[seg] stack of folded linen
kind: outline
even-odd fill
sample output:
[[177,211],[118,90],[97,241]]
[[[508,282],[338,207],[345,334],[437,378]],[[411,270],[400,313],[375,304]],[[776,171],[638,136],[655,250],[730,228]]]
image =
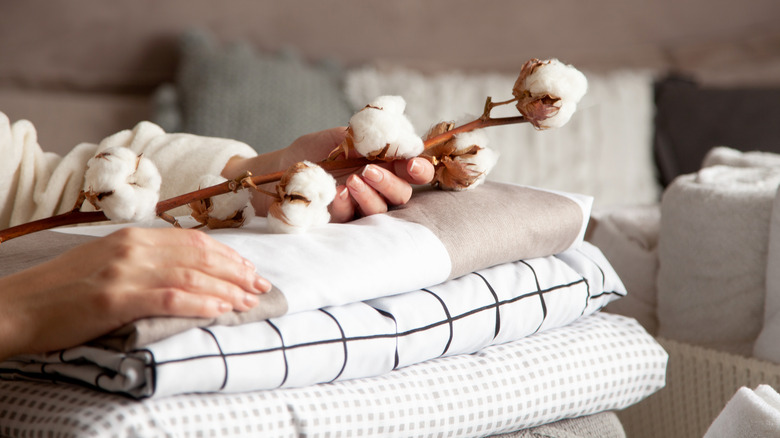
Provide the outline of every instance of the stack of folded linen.
[[[403,422],[418,414],[471,416],[466,412],[480,409],[462,404],[471,396],[492,402],[488,432],[506,431],[628,406],[656,391],[663,385],[667,354],[634,320],[596,312],[627,291],[599,249],[583,241],[592,202],[588,197],[491,182],[475,190],[463,192],[419,191],[406,206],[347,224],[331,224],[302,235],[269,235],[263,217],[240,229],[210,231],[213,237],[237,249],[275,286],[256,310],[225,315],[216,319],[155,318],[140,320],[96,342],[55,353],[18,357],[0,363],[0,378],[73,382],[140,399],[162,400],[194,393],[243,393],[256,390],[265,403],[282,403],[293,419],[314,418],[307,433],[321,432],[330,411],[326,405],[346,398],[368,402],[366,417],[372,412],[405,412],[396,419]],[[70,233],[104,235],[117,228],[113,225],[75,228]],[[0,258],[21,249],[21,239],[5,243]],[[50,242],[66,234],[49,232],[38,236]],[[407,394],[383,404],[376,396]],[[400,408],[417,402],[419,413]],[[436,421],[423,430],[445,430]],[[319,408],[311,408],[313,399],[323,400]]]

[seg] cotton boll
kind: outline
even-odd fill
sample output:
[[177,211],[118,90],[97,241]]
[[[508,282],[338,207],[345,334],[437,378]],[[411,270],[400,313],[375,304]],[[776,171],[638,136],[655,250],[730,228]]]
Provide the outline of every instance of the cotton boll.
[[564,64],[556,59],[544,61],[534,59],[525,63],[513,88],[513,94],[517,100],[517,108],[524,117],[537,129],[545,129],[563,126],[571,117],[575,111],[578,103],[587,91],[587,80],[584,74],[572,66]]
[[138,162],[137,168],[129,180],[130,183],[135,184],[140,187],[151,189],[159,189],[162,181],[159,171],[152,161],[141,156]]
[[97,208],[103,211],[108,219],[118,221],[143,221],[156,217],[156,205],[159,199],[159,190],[161,183],[161,177],[155,165],[149,160],[136,154],[129,149],[119,147],[106,149],[89,160],[87,169],[85,173],[85,193],[89,201]]
[[309,161],[304,161],[300,170],[294,173],[287,183],[284,191],[289,194],[295,193],[304,197],[312,203],[329,205],[336,196],[336,180],[327,172],[319,166]]
[[305,205],[306,203],[285,201],[280,204],[279,209],[280,214],[269,214],[268,218],[268,222],[271,232],[289,234],[301,234],[306,232],[312,228],[322,226],[326,224],[330,221],[330,215],[328,209],[328,205],[314,204]]
[[307,161],[296,164],[287,171],[277,186],[278,200],[270,206],[268,216],[269,225],[272,231],[280,233],[303,233],[310,228],[327,224],[330,220],[328,207],[336,195],[336,181],[332,176],[319,166]]
[[489,140],[487,135],[483,129],[478,129],[466,132],[455,135],[453,146],[456,152],[463,152],[475,145],[483,148],[487,147]]
[[117,187],[110,195],[103,196],[98,202],[99,208],[103,211],[107,218],[113,221],[144,221],[152,219],[156,216],[156,205],[159,199],[159,190],[147,189],[132,185],[125,184]]
[[540,123],[540,126],[545,129],[550,128],[556,128],[564,126],[570,119],[575,112],[577,107],[576,104],[565,101],[561,101],[557,112]]
[[409,158],[419,155],[424,149],[422,139],[417,136],[413,125],[403,113],[406,105],[405,100],[399,96],[381,96],[353,116],[349,121],[352,142],[355,150],[363,156],[370,157],[381,156],[389,158]]
[[126,148],[109,148],[91,158],[87,164],[87,168],[85,172],[85,189],[94,191],[98,193],[112,191],[116,186],[128,183],[134,172],[139,161],[137,154]]
[[483,148],[478,150],[476,154],[467,154],[456,157],[455,160],[468,164],[468,169],[475,173],[476,177],[471,183],[471,184],[461,189],[464,190],[472,190],[484,182],[487,176],[497,163],[500,154],[492,149],[488,148]]
[[567,65],[555,59],[551,59],[547,63],[543,63],[536,68],[525,80],[525,88],[535,95],[548,94],[575,103],[579,102],[587,91],[587,80],[585,75],[571,65]]
[[401,96],[384,95],[386,96],[380,96],[375,99],[368,106],[379,108],[389,113],[396,115],[401,115],[404,113],[406,105],[405,99]]

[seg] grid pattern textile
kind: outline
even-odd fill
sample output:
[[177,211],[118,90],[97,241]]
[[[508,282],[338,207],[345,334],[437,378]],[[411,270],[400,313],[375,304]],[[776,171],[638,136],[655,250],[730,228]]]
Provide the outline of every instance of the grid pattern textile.
[[160,436],[179,437],[211,436],[230,437],[253,435],[275,437],[375,436],[400,437],[419,436],[473,437],[513,431],[551,422],[629,406],[643,399],[664,385],[667,355],[658,343],[633,319],[599,312],[569,325],[512,342],[488,347],[475,354],[446,357],[399,369],[381,376],[305,387],[234,394],[194,394],[136,401],[128,398],[71,385],[20,381],[0,381],[0,436],[16,437],[27,436],[90,437]]
[[159,397],[192,392],[235,392],[292,387],[381,375],[395,369],[443,356],[473,353],[489,345],[508,342],[571,323],[602,308],[616,297],[626,295],[623,285],[602,254],[595,246],[585,243],[580,247],[557,255],[503,264],[424,289],[362,302],[292,314],[248,324],[194,328],[127,353],[95,346],[80,346],[56,353],[22,356],[0,363],[0,378],[29,377],[33,378],[75,380],[112,392],[123,392],[135,397]]

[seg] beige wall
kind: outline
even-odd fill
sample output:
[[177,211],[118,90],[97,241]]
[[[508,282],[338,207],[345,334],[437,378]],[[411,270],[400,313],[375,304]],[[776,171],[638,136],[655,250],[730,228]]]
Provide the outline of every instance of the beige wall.
[[100,138],[85,138],[77,129],[65,133],[60,126],[97,125],[93,137],[105,135],[137,118],[146,109],[148,96],[159,83],[174,76],[177,38],[182,31],[196,26],[211,29],[224,41],[244,39],[262,50],[291,46],[310,59],[331,58],[350,66],[371,63],[400,64],[426,71],[450,69],[516,72],[528,57],[556,57],[591,71],[628,67],[691,72],[707,82],[725,84],[780,84],[780,1],[774,0],[537,0],[23,0],[0,0],[0,109],[13,118],[30,118],[38,124],[42,142],[54,149],[70,147],[77,140],[96,141]]

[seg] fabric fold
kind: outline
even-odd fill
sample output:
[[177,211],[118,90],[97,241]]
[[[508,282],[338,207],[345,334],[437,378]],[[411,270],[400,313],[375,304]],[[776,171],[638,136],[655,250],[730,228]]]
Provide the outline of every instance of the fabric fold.
[[294,313],[262,321],[232,326],[196,327],[126,353],[101,346],[81,346],[52,354],[15,357],[0,364],[0,378],[20,377],[72,381],[141,398],[196,392],[235,392],[294,387],[382,375],[389,371],[440,357],[474,353],[490,345],[506,343],[568,325],[592,314],[626,293],[624,286],[601,252],[594,245],[585,244],[557,255],[502,264],[419,290],[359,302]]
[[[506,184],[486,183],[474,190],[465,192],[425,191],[415,194],[407,205],[386,214],[369,216],[346,224],[331,224],[311,230],[304,235],[270,234],[265,218],[254,218],[242,228],[209,231],[211,236],[235,249],[254,264],[258,271],[274,285],[275,291],[262,298],[261,309],[240,315],[229,314],[214,320],[170,318],[150,318],[137,321],[111,335],[110,345],[127,350],[137,348],[190,328],[239,324],[331,306],[348,304],[425,288],[479,270],[523,259],[549,256],[581,245],[592,202],[590,197]],[[103,225],[62,230],[71,233],[105,235],[125,225]],[[150,224],[135,224],[142,226],[170,226],[160,220]]]

